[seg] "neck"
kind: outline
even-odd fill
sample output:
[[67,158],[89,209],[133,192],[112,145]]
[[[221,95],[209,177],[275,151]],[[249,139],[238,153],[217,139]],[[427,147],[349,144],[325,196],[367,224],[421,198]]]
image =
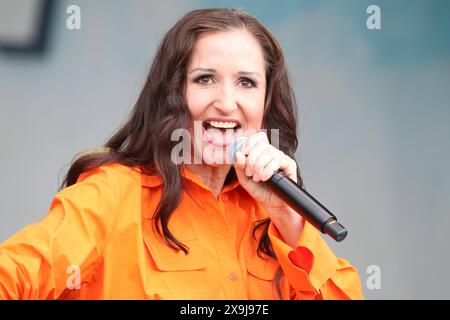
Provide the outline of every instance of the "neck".
[[215,167],[207,165],[201,164],[186,164],[186,167],[197,175],[210,189],[216,197],[219,195],[224,185],[227,176],[231,168],[231,165],[222,165]]

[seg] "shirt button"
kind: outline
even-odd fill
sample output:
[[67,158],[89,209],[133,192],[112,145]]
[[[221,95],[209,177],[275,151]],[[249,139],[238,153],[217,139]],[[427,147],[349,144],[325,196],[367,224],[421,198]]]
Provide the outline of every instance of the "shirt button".
[[233,281],[236,281],[238,278],[238,276],[236,272],[231,272],[229,276],[229,279]]

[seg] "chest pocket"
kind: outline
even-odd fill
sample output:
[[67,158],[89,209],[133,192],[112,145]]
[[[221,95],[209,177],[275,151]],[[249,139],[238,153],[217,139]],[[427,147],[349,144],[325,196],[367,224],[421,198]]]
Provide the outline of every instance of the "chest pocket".
[[201,246],[201,244],[198,239],[180,241],[184,244],[189,247],[189,251],[187,255],[181,250],[176,251],[164,243],[157,239],[150,242],[149,240],[144,238],[147,247],[152,257],[157,269],[161,271],[177,271],[200,270],[206,268],[206,265]]
[[[186,254],[181,250],[175,250],[164,242],[153,233],[154,232],[143,232],[144,243],[156,267],[160,271],[179,271],[200,270],[206,268],[206,263],[201,242],[192,235],[186,237],[187,239],[178,238],[178,240],[189,248],[188,254]],[[151,228],[151,226],[147,224],[146,228]]]

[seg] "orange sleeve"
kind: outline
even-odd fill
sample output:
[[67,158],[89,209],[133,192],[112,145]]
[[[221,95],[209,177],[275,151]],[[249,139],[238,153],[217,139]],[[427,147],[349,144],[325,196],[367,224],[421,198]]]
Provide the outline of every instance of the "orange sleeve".
[[296,248],[292,248],[282,240],[282,237],[272,222],[269,227],[269,236],[271,240],[273,248],[285,275],[291,292],[290,299],[364,299],[362,292],[361,281],[355,268],[345,259],[337,258],[316,229],[309,223],[305,221],[304,227]]
[[[42,220],[27,226],[0,245],[0,299],[57,299],[68,286],[70,276],[75,274],[71,266],[79,267],[79,273],[80,285],[88,281],[101,257],[102,250],[115,219],[115,213],[120,190],[116,178],[109,167],[102,167],[80,175],[77,183],[57,193],[52,202],[48,213]],[[70,282],[74,284],[79,282]]]

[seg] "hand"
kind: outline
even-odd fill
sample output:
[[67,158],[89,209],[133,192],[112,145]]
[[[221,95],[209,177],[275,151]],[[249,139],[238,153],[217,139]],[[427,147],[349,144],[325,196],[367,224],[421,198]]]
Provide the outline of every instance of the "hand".
[[287,210],[289,207],[266,185],[259,181],[266,181],[272,176],[274,172],[280,169],[295,182],[297,182],[297,166],[295,161],[284,153],[270,144],[266,134],[263,131],[248,137],[240,151],[236,152],[234,162],[235,170],[240,183],[249,194],[269,212]]
[[272,222],[273,222],[287,244],[294,248],[301,234],[304,224],[304,220],[301,215],[287,205],[266,185],[258,181],[266,181],[272,176],[274,172],[280,169],[290,178],[297,183],[297,166],[294,160],[270,144],[266,135],[263,131],[249,137],[244,144],[241,151],[236,152],[234,162],[235,171],[240,183],[255,200],[263,206]]

